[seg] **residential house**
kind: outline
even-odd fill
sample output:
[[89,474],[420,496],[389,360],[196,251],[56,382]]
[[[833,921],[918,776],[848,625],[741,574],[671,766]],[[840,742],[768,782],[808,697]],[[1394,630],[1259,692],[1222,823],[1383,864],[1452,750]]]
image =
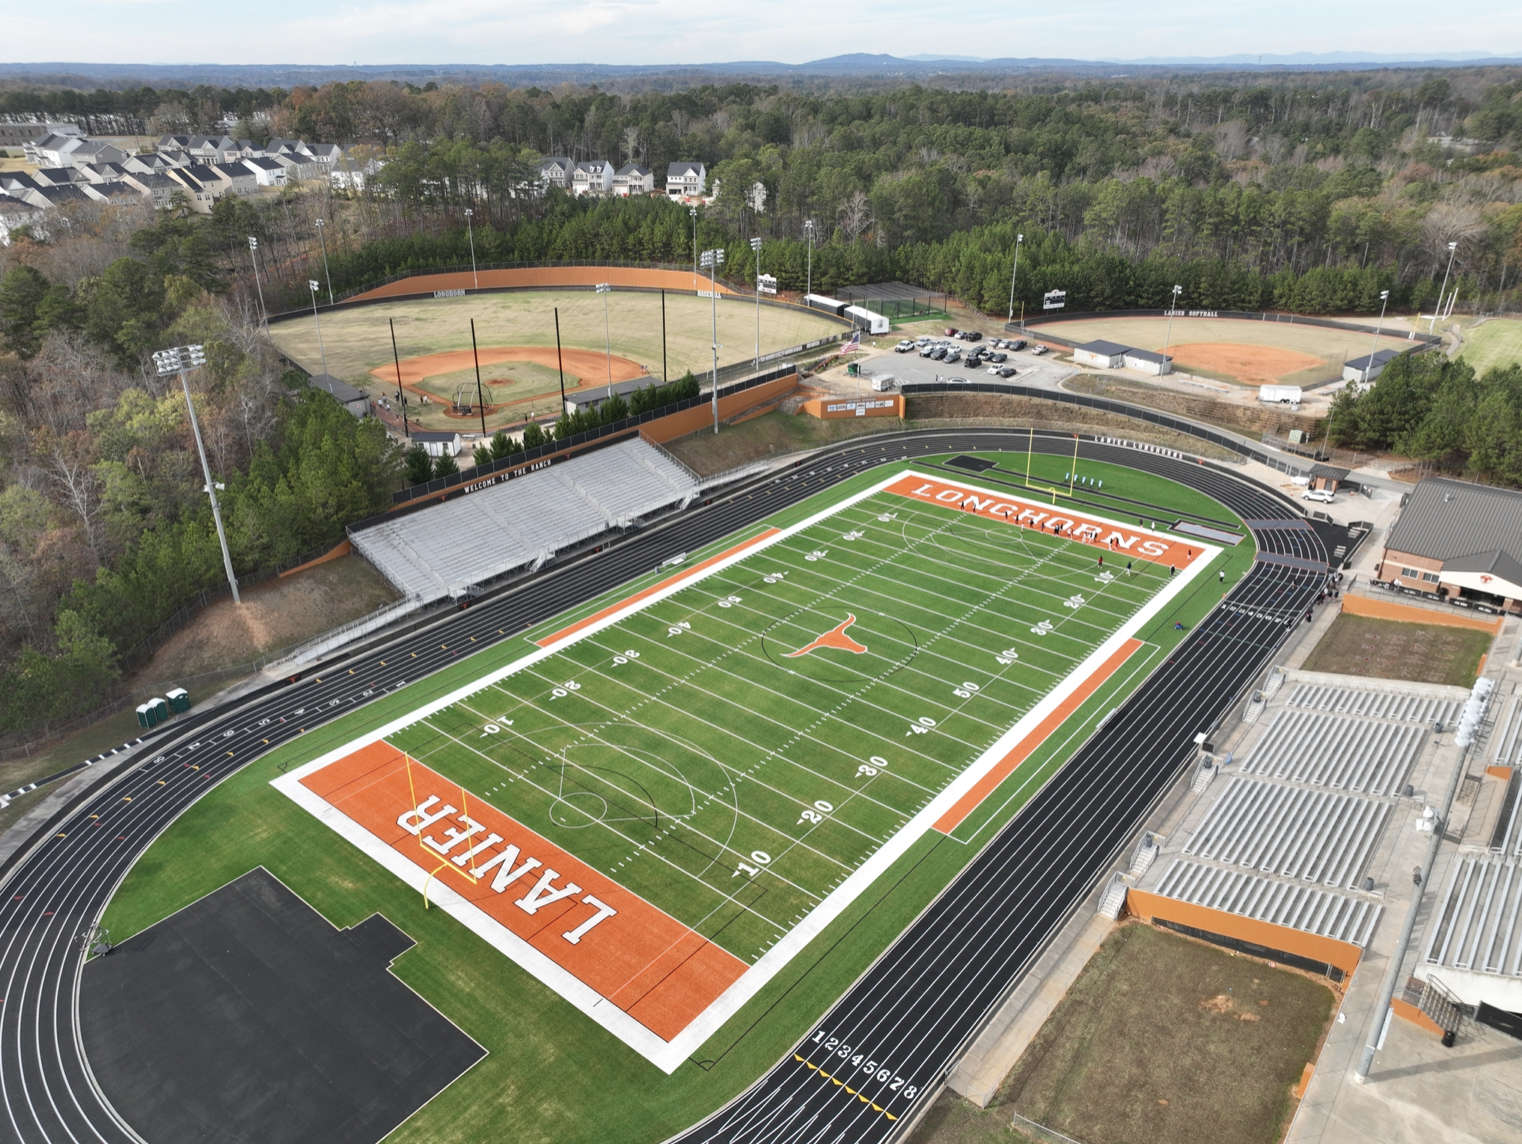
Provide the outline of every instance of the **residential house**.
[[90,181],[83,173],[71,167],[47,167],[36,170],[31,177],[38,186],[67,186]]
[[203,163],[225,161],[232,158],[241,157],[237,143],[230,137],[224,135],[211,137],[192,137],[190,144],[186,149],[189,155]]
[[50,132],[44,135],[23,142],[23,151],[27,161],[37,166],[57,167],[65,165],[65,156],[69,144],[82,138],[77,134],[63,134]]
[[150,200],[155,209],[170,209],[176,194],[189,198],[186,185],[166,174],[159,173],[143,174],[129,171],[124,181],[137,189]]
[[228,193],[239,196],[257,194],[258,183],[254,174],[240,161],[208,165],[226,185]]
[[669,164],[666,180],[666,193],[673,198],[696,197],[702,195],[706,187],[706,168],[702,162],[679,162]]
[[253,173],[259,186],[263,187],[272,186],[281,187],[287,184],[288,167],[272,157],[256,157],[242,160],[243,166]]
[[361,191],[365,189],[367,180],[379,172],[384,164],[384,160],[372,157],[368,158],[356,157],[352,149],[341,157],[329,172],[329,177],[334,188]]
[[307,149],[312,158],[322,166],[324,173],[331,173],[343,156],[343,150],[339,145],[328,143],[310,144]]
[[628,163],[614,175],[612,191],[614,195],[621,196],[648,194],[653,191],[654,178],[652,170],[635,163]]
[[572,193],[576,195],[605,195],[611,193],[613,184],[613,167],[611,163],[600,160],[589,160],[576,163],[572,169]]
[[214,168],[206,164],[194,164],[188,167],[175,169],[165,174],[184,185],[188,193],[191,208],[199,213],[209,214],[218,199],[229,193],[224,181]]
[[542,160],[539,165],[539,177],[544,185],[568,191],[571,189],[571,173],[574,163],[567,157],[549,157]]
[[324,176],[326,168],[312,156],[302,151],[284,151],[273,156],[273,161],[287,167],[287,182],[317,179]]
[[127,157],[128,152],[103,141],[83,137],[79,137],[70,144],[58,149],[65,163],[70,166],[79,167],[97,163],[119,163]]
[[43,211],[37,207],[21,198],[5,193],[0,193],[0,246],[10,246],[12,232],[23,226],[35,226],[41,220]]
[[82,202],[94,202],[99,200],[89,194],[81,187],[70,185],[61,186],[35,186],[24,191],[20,198],[38,208],[44,210],[51,206],[58,206]]
[[126,174],[126,168],[119,163],[108,163],[87,164],[79,168],[80,172],[89,183],[96,186],[120,182]]

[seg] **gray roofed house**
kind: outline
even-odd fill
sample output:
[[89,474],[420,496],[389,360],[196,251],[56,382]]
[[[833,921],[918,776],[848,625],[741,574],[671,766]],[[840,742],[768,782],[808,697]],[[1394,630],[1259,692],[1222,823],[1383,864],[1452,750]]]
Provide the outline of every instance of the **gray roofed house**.
[[573,163],[568,157],[547,157],[541,160],[538,170],[540,179],[547,185],[554,186],[564,190],[570,190],[571,174]]
[[364,392],[326,373],[320,373],[309,378],[309,386],[327,392],[356,416],[364,417],[369,415],[369,399]]
[[42,218],[42,210],[22,199],[0,191],[0,246],[8,246],[11,242],[11,232],[20,227],[34,225]]
[[138,188],[142,193],[150,198],[156,209],[167,209],[171,204],[175,194],[187,195],[187,188],[184,184],[164,174],[154,173],[144,174],[130,171],[123,181]]
[[36,186],[68,186],[89,181],[85,175],[71,167],[55,167],[51,168],[38,168],[31,176]]
[[288,170],[286,165],[273,158],[267,157],[256,157],[242,160],[243,165],[254,174],[259,186],[284,186],[287,180]]
[[706,166],[701,162],[674,162],[669,164],[666,179],[666,193],[672,198],[701,196],[706,188]]
[[1378,577],[1387,584],[1400,580],[1400,588],[1445,596],[1452,602],[1465,601],[1482,606],[1517,611],[1522,600],[1522,493],[1437,476],[1419,481],[1388,534]]
[[58,206],[71,203],[99,201],[80,187],[72,185],[46,186],[34,187],[24,192],[21,197],[27,202],[42,209],[52,206]]
[[208,165],[222,180],[230,193],[237,195],[247,195],[256,193],[258,185],[257,178],[240,160],[236,162],[218,163]]
[[647,194],[653,191],[654,177],[651,170],[636,163],[628,163],[614,174],[612,188],[614,195],[627,196],[633,194]]

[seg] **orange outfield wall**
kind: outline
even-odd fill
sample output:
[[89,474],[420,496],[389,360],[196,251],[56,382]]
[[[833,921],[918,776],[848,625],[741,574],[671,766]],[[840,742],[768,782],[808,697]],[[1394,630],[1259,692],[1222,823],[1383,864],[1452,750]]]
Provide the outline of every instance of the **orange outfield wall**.
[[1361,948],[1350,943],[1135,889],[1127,892],[1126,911],[1148,922],[1158,918],[1208,932],[1295,954],[1335,966],[1350,976],[1361,959]]
[[1467,628],[1498,634],[1502,624],[1502,616],[1489,620],[1465,614],[1453,614],[1406,605],[1395,601],[1348,595],[1342,595],[1341,611],[1349,614],[1385,620]]
[[[355,295],[346,302],[431,294],[436,291],[505,288],[525,288],[586,287],[606,283],[616,286],[653,288],[687,292],[710,290],[709,279],[701,273],[695,275],[689,271],[600,266],[567,266],[493,270],[483,270],[474,276],[470,271],[415,275]],[[733,295],[738,293],[719,281],[716,290],[722,295]]]

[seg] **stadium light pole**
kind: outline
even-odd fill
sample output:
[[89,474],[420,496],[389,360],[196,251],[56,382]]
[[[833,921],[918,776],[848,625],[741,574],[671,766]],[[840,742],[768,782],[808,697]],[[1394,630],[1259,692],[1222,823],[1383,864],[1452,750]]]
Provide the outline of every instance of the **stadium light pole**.
[[479,283],[473,243],[473,208],[466,208],[464,212],[467,221],[468,237],[472,262],[473,288],[479,290]]
[[267,311],[262,294],[262,288],[257,261],[258,239],[254,236],[248,237],[251,260],[253,267],[263,323],[267,335],[268,333],[268,322]]
[[1160,365],[1159,377],[1164,372],[1168,372],[1167,368],[1168,362],[1168,349],[1171,344],[1171,325],[1174,314],[1178,307],[1178,300],[1182,290],[1181,285],[1175,284],[1172,288],[1169,309],[1168,322],[1165,337],[1165,347],[1163,353],[1163,361]]
[[760,254],[763,240],[759,237],[752,237],[749,242],[755,254],[755,280],[756,326],[755,368],[759,370],[760,348],[760,300],[761,272]]
[[1377,351],[1378,341],[1382,327],[1382,322],[1385,315],[1390,290],[1383,290],[1380,295],[1382,301],[1381,314],[1373,338],[1368,366],[1365,371],[1365,381],[1370,381],[1374,364],[1374,355]]
[[242,604],[216,495],[217,484],[211,475],[188,384],[188,369],[204,366],[206,360],[203,345],[195,344],[162,350],[152,354],[160,377],[178,373],[184,390],[192,429],[202,466],[224,563],[225,570],[235,604]]
[[612,391],[611,366],[611,345],[608,302],[608,296],[611,290],[610,284],[603,283],[595,285],[595,291],[604,297],[605,309],[605,338],[608,388],[607,399],[611,401]]
[[712,344],[712,402],[714,433],[718,434],[718,378],[717,351],[720,346],[717,342],[716,315],[716,268],[724,262],[725,251],[721,248],[702,252],[701,265],[710,270],[711,280]]
[[1437,318],[1442,307],[1443,298],[1446,292],[1446,286],[1452,266],[1458,243],[1451,240],[1448,244],[1450,256],[1437,303],[1429,325],[1429,333],[1433,332]]
[[1016,278],[1018,270],[1018,259],[1021,245],[1023,241],[1023,234],[1017,234],[1017,239],[1012,274],[1008,316],[1008,322],[1013,323],[1013,308]]
[[318,233],[322,251],[326,283],[330,301],[330,306],[334,304],[334,298],[331,286],[331,279],[325,243],[324,228],[324,222],[323,218],[316,218],[315,223]]
[[689,210],[692,221],[694,260],[694,291],[697,292],[698,272],[698,262],[699,258],[697,234],[697,208],[693,205]]
[[811,219],[806,219],[804,225],[808,246],[808,257],[806,283],[806,295],[811,294],[812,252],[815,233],[815,222]]
[[318,293],[321,285],[315,280],[309,280],[308,284],[311,293],[314,317],[322,362],[324,375],[328,376],[328,369],[326,365],[325,352],[320,326],[320,319],[318,313]]
[[397,378],[397,394],[398,404],[401,409],[404,431],[404,437],[410,439],[410,430],[408,424],[406,408],[407,402],[402,386],[402,377],[394,330],[394,319],[388,319]]

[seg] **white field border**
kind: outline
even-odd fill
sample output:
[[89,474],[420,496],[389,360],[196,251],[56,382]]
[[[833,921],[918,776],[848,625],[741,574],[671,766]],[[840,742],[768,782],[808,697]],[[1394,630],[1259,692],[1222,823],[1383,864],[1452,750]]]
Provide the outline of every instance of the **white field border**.
[[[936,821],[1142,627],[1184,591],[1221,550],[1190,537],[1201,556],[1171,579],[1163,588],[851,874],[668,1043],[438,879],[429,888],[430,901],[665,1072],[672,1073],[934,825]],[[301,784],[301,779],[362,748],[385,738],[565,649],[698,582],[744,561],[909,477],[920,477],[1019,507],[1044,508],[1032,499],[1006,496],[974,484],[902,468],[870,486],[699,571],[680,577],[661,589],[343,745],[272,781],[271,785],[421,894],[430,874]],[[1176,543],[1167,534],[1084,512],[1082,517],[1139,535]]]

